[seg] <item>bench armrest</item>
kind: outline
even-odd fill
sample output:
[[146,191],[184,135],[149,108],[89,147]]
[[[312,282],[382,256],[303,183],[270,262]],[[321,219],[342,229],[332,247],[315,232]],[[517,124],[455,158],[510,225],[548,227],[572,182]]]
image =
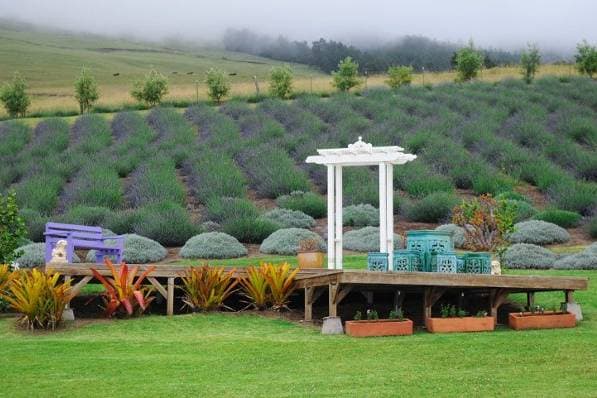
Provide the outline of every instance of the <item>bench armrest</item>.
[[116,236],[112,236],[102,237],[103,242],[104,241],[109,240],[117,240],[122,241],[124,240],[124,236],[122,235],[118,235]]

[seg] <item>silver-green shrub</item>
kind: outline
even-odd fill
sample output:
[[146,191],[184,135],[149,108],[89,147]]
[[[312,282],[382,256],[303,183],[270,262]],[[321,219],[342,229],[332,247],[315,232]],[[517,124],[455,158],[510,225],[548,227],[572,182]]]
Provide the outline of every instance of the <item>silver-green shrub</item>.
[[463,248],[465,243],[465,229],[455,224],[445,224],[439,226],[435,229],[436,231],[447,232],[451,233],[453,242],[456,248]]
[[306,229],[296,228],[284,228],[273,233],[263,241],[260,247],[260,252],[268,254],[295,255],[299,248],[299,244],[302,240],[309,239],[314,239],[318,241],[321,250],[325,250],[326,246],[325,241],[316,233]]
[[379,226],[379,210],[374,207],[370,204],[359,204],[357,205],[352,205],[348,206],[343,209],[343,221],[344,225],[349,226],[361,227],[368,226]]
[[[15,260],[15,264],[18,264],[19,268],[29,268],[40,267],[45,266],[45,243],[32,243],[21,247],[17,250],[22,251],[22,255]],[[73,261],[76,263],[80,262],[80,258],[74,253]]]
[[566,256],[556,261],[553,268],[562,269],[582,269],[597,270],[597,241],[587,247],[583,251],[579,253]]
[[545,245],[566,242],[570,240],[570,234],[565,229],[554,224],[538,220],[531,220],[514,224],[514,231],[508,236],[508,240],[513,243],[528,243],[540,245]]
[[552,268],[557,258],[556,254],[538,245],[523,243],[518,243],[509,247],[504,253],[502,257],[502,262],[505,267],[510,268],[516,268],[523,269],[530,268],[543,269]]
[[263,219],[269,221],[283,228],[312,228],[315,224],[315,220],[310,216],[300,211],[280,208],[276,208],[267,212],[260,217]]
[[[145,264],[160,261],[167,257],[167,250],[159,243],[151,239],[135,234],[125,234],[124,237],[123,261],[129,264]],[[86,257],[86,262],[95,262],[95,250],[90,250]],[[104,230],[102,235],[107,236],[114,235],[110,231]],[[115,241],[106,241],[107,244],[113,244]]]
[[219,232],[209,232],[197,235],[189,239],[185,244],[180,251],[180,256],[184,258],[199,259],[215,259],[234,258],[246,256],[248,252],[246,248],[234,237],[225,233]]
[[531,219],[537,214],[537,210],[529,203],[525,201],[519,200],[507,199],[509,200],[505,200],[506,204],[510,206],[514,212],[514,222],[519,222]]
[[[343,239],[343,245],[344,249],[362,252],[380,251],[380,243],[379,228],[370,226],[350,231],[345,233]],[[400,235],[394,234],[394,247],[397,249],[403,246],[403,239]]]

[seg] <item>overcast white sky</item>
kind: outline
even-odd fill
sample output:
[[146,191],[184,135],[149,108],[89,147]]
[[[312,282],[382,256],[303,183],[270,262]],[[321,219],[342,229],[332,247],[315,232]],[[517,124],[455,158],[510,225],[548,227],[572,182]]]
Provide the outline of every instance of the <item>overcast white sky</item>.
[[69,29],[117,35],[127,34],[154,39],[176,36],[192,39],[215,40],[228,27],[239,28],[246,27],[261,33],[275,35],[282,34],[293,39],[315,40],[321,37],[341,39],[358,38],[362,36],[388,39],[407,34],[418,34],[442,40],[465,42],[471,37],[481,46],[502,47],[520,47],[529,42],[536,42],[545,47],[572,49],[582,38],[597,43],[597,0],[460,0],[448,1],[412,0],[408,1],[396,0],[341,1],[333,0],[246,0],[93,0],[0,0],[0,17],[15,17],[24,21]]

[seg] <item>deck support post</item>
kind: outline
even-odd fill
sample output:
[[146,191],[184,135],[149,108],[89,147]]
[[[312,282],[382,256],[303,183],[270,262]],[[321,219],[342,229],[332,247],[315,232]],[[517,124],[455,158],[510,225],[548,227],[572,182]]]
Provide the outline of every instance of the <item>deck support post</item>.
[[405,293],[400,290],[396,290],[394,294],[394,310],[396,310],[396,311],[402,307],[405,297]]
[[531,291],[527,292],[527,310],[531,310],[535,305],[534,303],[535,303],[534,297],[535,293],[534,291]]
[[432,308],[434,304],[438,301],[448,288],[438,287],[429,287],[424,289],[424,320],[426,324],[429,317],[430,319],[432,315]]
[[507,289],[493,289],[490,293],[490,313],[494,320],[494,324],[497,325],[497,321],[498,311],[499,307],[501,306],[508,296],[509,292]]
[[172,316],[174,311],[174,279],[176,278],[170,277],[167,281],[167,314],[168,316]]
[[575,303],[574,296],[573,297],[574,291],[572,290],[566,290],[564,291],[565,295],[565,302],[568,303]]
[[[70,282],[71,280],[71,276],[66,275],[65,277],[64,275],[64,283]],[[70,308],[70,300],[66,303],[65,308],[65,310],[69,310]],[[71,300],[76,294],[77,293],[73,293],[73,289],[71,287]]]
[[317,301],[317,300],[323,293],[326,289],[317,289],[317,287],[304,287],[305,295],[305,311],[304,322],[312,322],[312,309],[313,303]]
[[362,295],[363,295],[367,302],[367,305],[370,306],[373,304],[373,291],[360,291]]
[[343,288],[340,284],[334,283],[329,283],[329,317],[337,316],[337,307],[341,302],[348,294],[352,290],[352,286],[346,284]]

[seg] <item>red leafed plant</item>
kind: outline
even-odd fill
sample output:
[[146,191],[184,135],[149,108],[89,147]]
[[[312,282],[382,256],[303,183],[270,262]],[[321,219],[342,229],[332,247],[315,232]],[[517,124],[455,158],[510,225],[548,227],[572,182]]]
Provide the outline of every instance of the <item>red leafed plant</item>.
[[150,295],[153,290],[142,286],[143,282],[148,275],[155,270],[155,266],[150,266],[137,277],[139,267],[137,266],[129,269],[128,265],[123,262],[116,268],[109,259],[104,260],[113,277],[103,277],[96,269],[91,268],[94,277],[100,281],[106,290],[104,294],[105,310],[106,317],[110,317],[118,312],[125,313],[129,316],[143,313],[149,304],[154,299]]

